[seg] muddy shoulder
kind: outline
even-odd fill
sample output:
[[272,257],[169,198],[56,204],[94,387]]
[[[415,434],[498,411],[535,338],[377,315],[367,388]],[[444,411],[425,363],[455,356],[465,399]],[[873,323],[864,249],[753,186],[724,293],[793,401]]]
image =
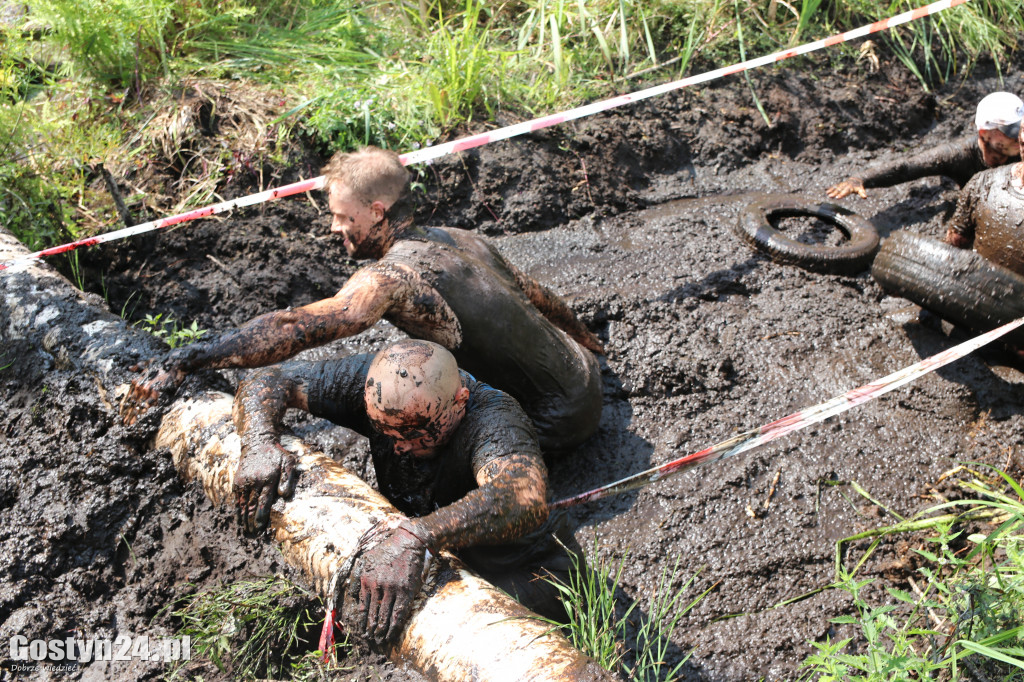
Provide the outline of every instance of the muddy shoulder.
[[[888,374],[967,338],[967,334],[885,295],[866,272],[839,277],[776,264],[748,248],[731,230],[743,206],[764,192],[798,192],[824,200],[824,188],[872,164],[969,134],[975,102],[992,90],[1024,91],[1020,55],[1001,73],[983,63],[967,78],[929,92],[895,63],[873,74],[851,60],[835,68],[820,59],[804,59],[751,75],[768,120],[761,117],[746,83],[736,77],[480,149],[424,167],[420,222],[478,230],[492,237],[506,257],[563,296],[605,343],[603,413],[599,433],[573,454],[551,464],[555,497],[581,492],[697,450]],[[693,653],[683,670],[691,680],[792,679],[815,641],[851,635],[829,621],[853,608],[841,595],[815,591],[832,581],[835,541],[891,520],[851,488],[854,481],[889,509],[906,517],[930,503],[926,496],[942,473],[970,460],[1019,469],[1019,443],[1024,442],[1024,373],[996,349],[965,358],[902,389],[763,448],[613,499],[573,509],[577,538],[595,561],[624,561],[620,600],[647,599],[663,572],[678,563],[679,582],[696,574],[692,595],[712,589],[683,620],[672,641],[671,656]],[[165,452],[151,449],[150,433],[123,429],[93,380],[67,369],[43,349],[4,339],[0,376],[0,637],[63,638],[69,633],[169,635],[175,625],[167,606],[198,589],[288,570],[267,539],[242,537],[228,510],[214,508],[199,490],[181,484]],[[88,287],[114,312],[162,314],[218,331],[268,311],[330,296],[356,267],[328,237],[325,202],[315,197],[271,204],[231,216],[88,251],[81,256]],[[958,192],[949,180],[930,178],[839,202],[871,221],[883,237],[900,228],[940,237]],[[365,446],[328,425],[297,418],[295,428],[329,453],[366,473]],[[906,547],[887,543],[861,570],[882,584],[907,587]],[[90,664],[72,675],[83,679],[158,679],[161,669]],[[399,334],[383,323],[358,338],[334,344],[321,354],[371,350]],[[419,680],[419,675],[369,656],[354,660],[368,679]],[[237,372],[213,379],[229,389]]]

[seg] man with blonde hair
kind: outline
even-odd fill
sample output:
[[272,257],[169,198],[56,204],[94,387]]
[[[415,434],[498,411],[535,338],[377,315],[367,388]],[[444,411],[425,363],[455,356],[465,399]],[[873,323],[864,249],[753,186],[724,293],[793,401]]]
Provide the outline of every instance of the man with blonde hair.
[[280,446],[281,420],[286,408],[299,408],[368,437],[379,491],[409,518],[373,531],[374,543],[357,557],[343,595],[342,616],[351,630],[382,646],[402,629],[422,580],[426,551],[455,550],[480,574],[536,611],[552,616],[558,615],[557,589],[542,577],[567,579],[572,560],[552,536],[553,531],[566,546],[576,546],[562,516],[548,518],[547,472],[531,421],[512,398],[460,371],[452,354],[438,344],[411,339],[393,344],[373,356],[366,354],[312,363],[294,361],[254,371],[240,384],[234,403],[234,421],[241,440],[241,457],[233,485],[243,525],[250,531],[266,526],[276,494],[293,487],[295,456]]
[[122,409],[129,423],[195,369],[263,366],[285,360],[303,350],[364,331],[383,318],[413,337],[433,341],[452,351],[461,367],[515,398],[534,422],[544,453],[553,454],[574,448],[597,430],[602,406],[601,372],[593,353],[603,353],[601,342],[557,295],[506,261],[493,246],[472,232],[451,228],[424,228],[413,225],[408,173],[395,153],[371,147],[349,154],[337,154],[325,169],[332,219],[331,232],[341,237],[345,248],[352,257],[378,259],[356,271],[335,296],[294,309],[265,314],[235,329],[172,351],[152,364],[148,372],[133,382]]

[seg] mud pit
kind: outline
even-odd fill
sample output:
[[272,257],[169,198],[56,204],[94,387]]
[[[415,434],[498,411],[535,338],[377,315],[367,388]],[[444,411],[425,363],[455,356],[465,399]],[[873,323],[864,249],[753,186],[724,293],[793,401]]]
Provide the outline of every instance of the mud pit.
[[[564,497],[672,459],[896,370],[968,337],[884,294],[866,272],[848,277],[822,275],[772,263],[742,244],[729,227],[753,193],[799,191],[821,199],[827,186],[902,149],[938,144],[969,133],[976,100],[991,90],[1024,91],[1020,60],[1000,83],[989,66],[932,96],[893,64],[872,75],[852,65],[838,74],[821,62],[795,61],[752,77],[774,125],[765,126],[739,78],[681,93],[438,162],[426,169],[421,222],[477,229],[491,235],[507,258],[564,296],[606,344],[604,417],[597,437],[551,468],[554,496]],[[836,539],[890,520],[839,481],[856,481],[886,506],[905,516],[931,503],[922,497],[941,473],[966,460],[1006,465],[1017,475],[1024,430],[1024,374],[1000,350],[987,350],[827,422],[749,454],[574,511],[578,541],[607,558],[627,557],[620,597],[646,596],[678,554],[682,577],[701,572],[691,595],[717,585],[681,624],[674,654],[694,650],[684,674],[694,680],[790,679],[815,640],[845,634],[828,623],[851,605],[827,592],[776,609],[771,608],[831,582]],[[0,624],[0,638],[169,633],[172,622],[159,611],[175,598],[202,587],[285,570],[268,541],[242,537],[227,510],[214,509],[199,490],[179,483],[165,453],[149,449],[153,421],[128,431],[117,423],[89,380],[39,348],[8,338],[0,318],[0,401]],[[107,298],[112,312],[160,313],[218,331],[266,311],[315,300],[334,293],[355,267],[327,235],[326,203],[319,197],[288,201],[81,254],[87,285]],[[873,221],[882,236],[902,227],[938,238],[956,201],[956,185],[934,177],[840,202]],[[366,475],[365,447],[327,424],[298,419],[298,433]],[[861,572],[903,588],[912,570],[908,546],[891,544],[875,554]],[[159,666],[97,662],[72,675],[84,679],[156,679]],[[384,323],[356,338],[309,353],[314,356],[374,349],[401,334]],[[370,656],[357,660],[366,679],[419,680],[420,676]],[[201,373],[192,383],[230,385],[238,374]]]

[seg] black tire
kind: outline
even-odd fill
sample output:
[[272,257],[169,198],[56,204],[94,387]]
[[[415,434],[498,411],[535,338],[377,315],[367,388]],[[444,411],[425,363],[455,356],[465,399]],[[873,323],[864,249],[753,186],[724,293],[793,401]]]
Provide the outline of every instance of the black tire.
[[[990,261],[968,249],[959,249],[938,240],[903,231],[892,234],[883,244],[873,264],[871,275],[887,292],[907,299],[955,323],[983,332],[1024,316],[1024,277]],[[1017,346],[1024,345],[1024,332],[1017,330],[1006,337],[1007,342]]]
[[[736,228],[737,235],[778,263],[796,265],[808,270],[832,274],[854,274],[869,268],[879,244],[878,232],[869,221],[838,205],[814,201],[798,195],[771,194],[752,202],[741,212]],[[780,217],[803,216],[815,216],[835,226],[848,237],[848,241],[836,246],[804,244],[788,237],[772,226],[770,219],[776,216]]]

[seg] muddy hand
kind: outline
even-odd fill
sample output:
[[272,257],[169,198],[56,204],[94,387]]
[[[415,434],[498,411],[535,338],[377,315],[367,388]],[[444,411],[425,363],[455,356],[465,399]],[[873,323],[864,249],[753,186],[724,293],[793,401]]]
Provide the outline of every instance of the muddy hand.
[[422,585],[426,545],[414,532],[410,521],[403,521],[399,526],[387,532],[383,539],[357,559],[350,577],[344,602],[343,617],[350,631],[359,634],[380,647],[394,639],[404,628],[414,600]]
[[[163,395],[173,393],[184,379],[185,373],[175,368],[165,369],[163,362],[151,361],[142,376],[134,378],[127,393],[123,399],[120,408],[120,412],[123,422],[127,425],[131,426],[151,407],[159,402]],[[136,365],[132,369],[139,372],[146,365]]]
[[868,198],[862,180],[857,177],[851,177],[844,181],[827,189],[825,194],[829,197],[835,199],[841,199],[853,193],[857,194],[862,198]]
[[233,491],[236,497],[239,522],[247,532],[254,533],[264,529],[269,522],[270,510],[278,496],[289,497],[293,494],[296,481],[296,456],[283,448],[280,444],[274,442],[250,448],[243,444],[241,456],[233,484]]

